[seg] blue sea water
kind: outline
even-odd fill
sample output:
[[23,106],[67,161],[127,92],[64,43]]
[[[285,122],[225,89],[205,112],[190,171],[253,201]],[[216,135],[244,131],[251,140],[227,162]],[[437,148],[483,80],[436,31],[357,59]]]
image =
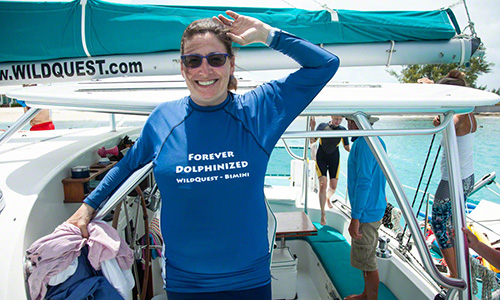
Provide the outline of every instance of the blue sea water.
[[[413,136],[388,136],[382,137],[386,144],[388,155],[398,175],[399,179],[403,185],[417,188],[432,139],[432,135],[415,135]],[[496,116],[476,116],[479,127],[474,138],[474,164],[476,181],[488,173],[495,171],[500,175],[500,118]],[[374,125],[374,129],[391,129],[432,128],[432,116],[426,116],[412,117],[408,116],[400,117],[383,117]],[[430,171],[436,157],[436,153],[441,139],[441,133],[437,133],[435,139],[421,185],[419,190],[425,190],[426,186],[429,193],[434,194],[441,177],[440,162],[440,155],[431,179],[429,180]],[[269,174],[290,174],[290,169],[289,157],[284,148],[276,148],[272,154],[268,170]],[[343,196],[346,192],[347,183],[345,178],[348,153],[341,148],[341,173],[338,184],[337,192]],[[500,204],[500,197],[484,188],[471,196],[469,200],[476,203],[483,199],[487,199]],[[305,130],[305,120],[297,120],[288,130]],[[404,188],[408,199],[411,203],[415,196],[415,191]],[[300,140],[288,140],[287,144],[295,146],[303,146],[304,142]],[[397,203],[388,187],[387,191],[388,201],[393,204]],[[302,156],[302,149],[292,149],[297,155]],[[416,197],[417,208],[422,198],[422,193]],[[342,125],[346,127],[345,120]],[[498,193],[499,189],[493,187]]]
[[[432,135],[416,135],[412,136],[387,136],[383,137],[387,147],[388,154],[402,184],[411,187],[417,187],[432,138]],[[475,135],[474,152],[474,164],[476,181],[484,175],[493,171],[500,173],[500,117],[494,116],[476,116],[479,127]],[[428,128],[432,127],[432,116],[425,116],[414,117],[406,116],[398,117],[394,116],[382,117],[373,127],[377,129],[395,129]],[[289,176],[291,158],[283,147],[283,143],[280,141],[277,148],[272,152],[268,168],[268,174]],[[426,173],[419,189],[424,190],[428,182],[427,192],[434,194],[440,179],[440,156],[438,160],[434,172],[430,181],[428,180],[431,166],[434,161],[441,137],[440,132],[436,136],[430,155]],[[95,127],[106,126],[110,123],[105,120],[80,121],[82,120],[64,121],[55,120],[54,124],[58,129],[66,128]],[[341,173],[338,184],[337,192],[345,196],[347,183],[345,178],[348,153],[341,148]],[[484,188],[470,198],[475,202],[485,199],[500,203],[500,198]],[[300,131],[305,130],[305,117],[300,117],[287,129],[293,131]],[[293,152],[302,157],[303,140],[287,140],[288,145],[294,146]],[[272,184],[289,184],[288,180],[280,180],[271,178],[266,181]],[[141,126],[143,122],[136,120],[124,122],[124,126]],[[405,189],[409,201],[413,201],[415,192],[409,188]],[[388,202],[395,204],[396,202],[389,188],[387,188]],[[6,129],[10,124],[0,121],[0,129]],[[316,122],[328,121],[328,117],[320,118]],[[420,203],[422,195],[418,194],[416,205]],[[29,130],[29,126],[25,126],[24,130]],[[342,125],[347,127],[344,119]]]

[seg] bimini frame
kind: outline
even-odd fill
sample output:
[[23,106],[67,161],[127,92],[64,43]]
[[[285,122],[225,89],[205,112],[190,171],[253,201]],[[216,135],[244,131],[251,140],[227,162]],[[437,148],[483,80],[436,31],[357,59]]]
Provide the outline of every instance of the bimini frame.
[[[455,114],[472,112],[475,106],[492,105],[500,101],[498,95],[474,89],[447,85],[395,84],[339,84],[333,83],[326,86],[303,112],[301,116],[339,115],[354,116],[360,130],[343,132],[334,131],[314,132],[286,132],[282,138],[305,138],[307,146],[308,138],[319,137],[364,136],[384,173],[413,236],[427,272],[437,283],[450,288],[447,298],[453,298],[458,294],[459,299],[471,299],[468,252],[464,244],[464,237],[460,229],[465,226],[464,202],[454,124],[451,120]],[[388,157],[376,136],[390,136],[432,134],[443,131],[444,146],[448,159],[451,197],[457,245],[457,260],[459,279],[452,279],[445,277],[437,270],[427,249],[423,235],[414,216],[401,183]],[[56,84],[44,86],[33,86],[6,92],[9,97],[23,100],[34,110],[21,117],[18,123],[27,123],[38,108],[53,108],[101,112],[147,115],[159,104],[166,101],[178,99],[188,94],[185,85],[177,80],[160,78],[141,80],[126,78],[107,81],[85,82],[70,84]],[[411,114],[415,115],[444,114],[444,119],[441,125],[434,128],[420,129],[394,129],[374,130],[366,119],[368,115],[392,115]],[[132,176],[130,180],[139,180],[152,169],[148,165]],[[260,82],[244,82],[238,92],[245,92],[256,87]],[[0,143],[5,141],[15,130],[9,130],[0,137]],[[122,197],[118,195],[106,205],[114,206],[113,200],[119,201]],[[307,147],[303,157],[307,158]],[[307,190],[306,181],[302,187]],[[306,201],[306,192],[302,196]]]
[[[455,130],[453,119],[453,110],[443,114],[444,118],[440,125],[434,128],[420,129],[391,129],[377,130],[372,128],[365,113],[359,111],[352,114],[360,130],[351,131],[301,132],[288,132],[283,135],[282,139],[292,139],[305,138],[306,142],[313,137],[338,137],[353,136],[364,137],[378,162],[396,199],[411,233],[414,238],[417,249],[422,259],[424,267],[430,276],[439,284],[450,289],[447,295],[447,299],[454,299],[458,293],[458,299],[472,299],[471,292],[468,248],[465,245],[464,236],[461,232],[461,228],[465,227],[465,201],[463,192]],[[377,136],[393,136],[434,134],[442,131],[444,148],[446,152],[450,182],[450,194],[452,206],[453,224],[456,234],[456,255],[459,279],[454,279],[444,276],[437,270],[427,246],[423,235],[402,184],[386,152]],[[302,195],[306,211],[307,209],[307,179],[303,183],[303,191]],[[307,144],[304,153],[304,158],[307,158]]]

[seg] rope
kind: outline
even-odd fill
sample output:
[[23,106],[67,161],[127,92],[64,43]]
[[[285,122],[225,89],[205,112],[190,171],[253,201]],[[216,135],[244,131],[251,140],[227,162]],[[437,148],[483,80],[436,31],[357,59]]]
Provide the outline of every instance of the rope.
[[486,188],[496,195],[500,197],[500,194],[499,194],[490,188],[486,186],[485,185]]
[[[418,196],[418,191],[420,190],[420,186],[422,182],[427,166],[427,165],[432,149],[435,138],[436,135],[434,134],[430,143],[427,155],[420,177],[411,206],[413,208],[415,204],[417,196]],[[423,196],[424,197],[429,185],[434,169],[439,153],[440,149],[440,145],[439,147],[434,162],[425,191],[424,190]],[[405,224],[405,226],[403,230],[403,234],[400,236],[404,237],[407,229],[407,224]],[[422,199],[421,204],[417,212],[417,216],[421,208],[423,201],[423,197]]]
[[395,207],[395,208],[392,209],[391,216],[391,221],[393,225],[393,231],[397,232],[396,233],[401,231],[401,227],[400,223],[402,215],[402,213],[400,209]]
[[482,281],[482,292],[481,299],[488,300],[492,300],[492,290],[496,290],[500,287],[496,279],[496,273],[491,270],[480,264],[479,260],[469,255],[469,258],[473,280],[472,280],[472,290],[473,294],[478,294],[478,287],[476,278],[480,278]]
[[452,9],[453,8],[461,4],[462,4],[463,0],[461,0],[456,2],[452,4],[450,4],[450,5],[446,7],[442,7],[440,10]]
[[477,36],[474,25],[476,25],[472,21],[470,15],[467,5],[466,0],[461,0],[459,1],[454,3],[448,6],[440,8],[439,10],[445,10],[452,9],[461,4],[463,4],[465,9],[466,14],[468,19],[468,23],[463,29],[461,34],[457,35],[459,37],[466,37],[469,35],[464,34],[465,30],[469,27],[473,38],[474,37],[475,39]]
[[390,229],[396,233],[400,232],[401,231],[401,227],[400,222],[402,215],[401,210],[395,207],[391,204],[387,202],[387,206],[384,215],[382,219],[382,223],[386,228]]
[[382,224],[386,227],[390,229],[392,229],[394,228],[394,224],[392,222],[392,211],[394,208],[393,204],[387,203],[386,209],[384,213],[384,215],[382,219]]
[[467,5],[466,0],[463,0],[463,2],[467,16],[469,23],[464,29],[463,31],[468,27],[469,27],[473,36],[473,37],[477,37],[477,34],[474,27],[474,22],[472,22]]
[[295,8],[297,7],[292,4],[284,0],[282,0],[280,1],[290,6],[291,7]]
[[[419,207],[417,211],[417,216],[419,214],[423,204],[425,195],[427,194],[427,189],[428,191],[429,184],[432,178],[433,173],[438,159],[441,147],[439,145],[436,155],[431,171],[429,175],[428,181],[425,190],[423,195],[422,193],[422,199],[420,203]],[[427,227],[425,227],[424,230],[426,231],[424,231],[426,234]],[[411,234],[410,237],[411,239]]]
[[325,3],[322,3],[316,0],[313,0],[313,2],[314,2],[329,12],[333,15],[334,13],[336,16],[336,12]]

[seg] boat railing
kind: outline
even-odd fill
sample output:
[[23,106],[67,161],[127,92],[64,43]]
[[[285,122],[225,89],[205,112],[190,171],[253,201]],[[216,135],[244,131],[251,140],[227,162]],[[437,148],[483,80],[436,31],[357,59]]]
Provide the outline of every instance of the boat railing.
[[299,156],[294,153],[293,152],[290,147],[286,141],[286,140],[283,139],[284,146],[288,154],[293,158],[298,160],[305,161],[305,158]]
[[8,141],[12,135],[22,128],[32,120],[41,110],[41,108],[31,108],[25,113],[12,125],[2,134],[0,136],[0,147]]
[[353,131],[320,131],[322,132],[314,131],[287,131],[282,135],[282,139],[292,139],[315,138],[321,137],[326,138],[343,137],[347,136],[352,137],[364,137],[387,136],[396,136],[419,135],[427,135],[439,133],[447,127],[452,119],[449,114],[445,114],[445,118],[440,125],[432,128],[406,129],[381,129],[365,130],[361,129]]
[[[487,220],[483,220],[479,221],[473,218],[469,215],[471,211],[475,209],[478,204],[471,202],[470,203],[468,198],[465,204],[467,213],[466,218],[468,223],[473,223],[477,226],[480,226],[484,232],[490,232],[495,233],[495,230],[484,223],[491,222],[497,222],[499,219]],[[494,181],[496,177],[496,172],[492,172],[487,174],[481,179],[477,181],[472,192],[468,196],[468,197],[479,190],[483,188],[489,189],[487,185],[492,183],[499,184]],[[402,186],[406,188],[417,192],[425,195],[426,201],[428,206],[433,204],[434,194],[420,190],[417,190],[416,188],[406,185]],[[419,217],[424,217],[425,224],[423,228],[427,228],[427,224],[429,217],[426,209],[425,213],[417,212]],[[495,195],[500,196],[500,195],[494,191]],[[485,178],[489,179],[484,183]]]
[[[34,118],[43,108],[30,107],[30,109],[20,116],[4,133],[0,134],[0,149],[3,144],[7,143],[10,138],[17,132],[20,130]],[[109,113],[109,120],[110,130],[114,133],[117,129],[117,127],[123,125],[125,119],[122,119],[119,124],[116,121],[116,117],[115,113]]]
[[105,203],[101,209],[99,209],[94,219],[97,220],[103,219],[107,215],[120,203],[122,199],[130,193],[138,185],[151,174],[153,166],[152,161],[141,168],[137,170],[123,183],[120,186],[110,197]]
[[489,190],[495,194],[496,196],[500,197],[500,194],[494,191],[487,186],[493,183],[498,187],[500,188],[499,184],[495,182],[496,176],[496,172],[492,172],[485,175],[479,180],[475,183],[473,188],[471,192],[470,191],[469,196],[472,195],[477,192],[483,188],[485,188]]
[[3,193],[1,189],[0,190],[0,213],[2,212],[5,207],[5,202],[3,197]]
[[[286,132],[281,138],[286,139],[305,139],[304,154],[304,159],[306,159],[309,138],[323,137],[327,138],[348,136],[367,137],[367,141],[383,172],[401,210],[410,231],[414,239],[416,247],[421,257],[425,269],[432,278],[439,284],[452,290],[450,294],[454,295],[458,294],[459,299],[471,299],[470,274],[468,263],[468,250],[465,246],[463,234],[456,234],[456,244],[459,279],[449,278],[441,274],[434,263],[416,217],[408,200],[406,194],[393,166],[377,136],[385,136],[429,135],[443,131],[444,148],[447,153],[450,179],[450,194],[452,198],[452,213],[454,217],[454,227],[459,229],[465,226],[465,209],[463,203],[463,195],[460,177],[458,173],[458,153],[456,147],[456,138],[453,120],[454,111],[450,111],[444,114],[444,118],[438,126],[431,128],[405,129],[386,129],[378,130],[372,129],[367,117],[362,111],[352,114],[360,130],[336,131],[302,131]],[[307,182],[303,182],[302,190],[307,192]],[[306,213],[307,211],[307,199],[304,199]],[[308,193],[303,193],[302,198],[306,198]]]

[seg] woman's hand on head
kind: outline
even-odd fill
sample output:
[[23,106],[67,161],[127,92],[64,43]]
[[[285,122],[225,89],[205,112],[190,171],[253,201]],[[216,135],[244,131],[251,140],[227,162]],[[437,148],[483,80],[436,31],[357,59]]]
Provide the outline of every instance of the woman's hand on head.
[[220,22],[229,28],[229,32],[227,33],[231,40],[241,45],[246,45],[259,42],[265,43],[272,27],[255,18],[241,15],[229,10],[225,13],[233,19],[232,20],[222,15],[217,16],[212,18]]
[[75,226],[79,227],[83,238],[88,238],[89,236],[87,226],[91,220],[93,216],[95,211],[92,207],[85,203],[83,203],[80,207],[66,222]]

